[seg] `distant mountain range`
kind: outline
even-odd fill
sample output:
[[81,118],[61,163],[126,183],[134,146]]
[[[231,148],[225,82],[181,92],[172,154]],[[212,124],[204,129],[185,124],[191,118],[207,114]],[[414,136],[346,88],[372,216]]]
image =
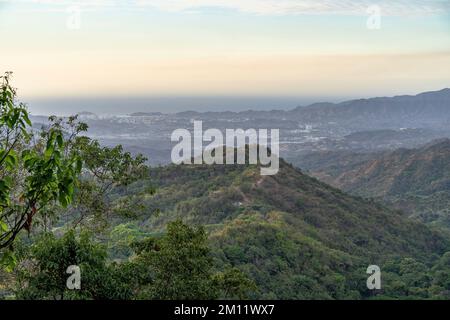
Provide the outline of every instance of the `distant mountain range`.
[[315,103],[310,105],[289,110],[256,111],[252,110],[237,112],[206,112],[200,113],[193,111],[183,112],[176,114],[181,117],[194,117],[198,116],[207,117],[236,117],[236,116],[256,118],[256,119],[289,117],[290,121],[294,119],[309,123],[337,123],[365,129],[374,128],[428,127],[439,128],[450,123],[450,89],[446,88],[439,91],[424,92],[420,94],[389,97],[381,97],[351,100],[339,103]]
[[[378,97],[362,99],[357,99],[336,103],[323,102],[315,103],[305,106],[300,106],[291,110],[282,110],[260,111],[253,109],[243,111],[209,111],[205,112],[187,111],[169,114],[179,117],[195,117],[201,115],[205,117],[219,117],[254,116],[261,118],[280,117],[288,115],[311,122],[336,121],[352,121],[358,119],[362,119],[365,121],[372,119],[390,122],[394,118],[398,120],[403,119],[405,125],[410,121],[416,122],[417,120],[422,119],[423,123],[433,123],[440,118],[437,116],[444,116],[445,119],[439,119],[448,121],[450,118],[450,108],[449,104],[450,94],[450,88],[446,88],[441,90],[426,92],[415,95],[407,95],[388,97]],[[129,107],[124,106],[124,111],[122,115],[127,115],[138,117],[152,116],[165,114],[160,112],[143,112],[127,113]],[[78,113],[93,115],[93,113],[84,111]]]
[[[149,158],[150,163],[154,165],[170,163],[170,155],[173,144],[170,140],[171,132],[182,127],[192,131],[192,120],[202,120],[204,129],[215,128],[221,130],[243,128],[280,129],[280,151],[283,158],[297,166],[299,159],[306,154],[319,151],[362,152],[369,152],[417,147],[437,138],[450,137],[450,88],[439,91],[423,93],[415,96],[403,96],[354,100],[336,104],[328,103],[319,103],[290,110],[227,112],[196,112],[192,111],[169,114],[154,112],[142,112],[119,116],[98,116],[89,112],[81,112],[80,119],[89,125],[89,135],[108,146],[122,144],[126,150],[136,153],[142,153]],[[43,116],[34,116],[32,120],[39,127],[48,120]],[[126,112],[132,112],[125,105]]]
[[436,128],[449,123],[450,119],[450,89],[447,88],[439,91],[427,92],[412,96],[380,97],[376,98],[352,100],[336,104],[330,103],[318,103],[305,107],[300,107],[290,112],[300,118],[310,122],[332,121],[338,122],[342,124],[346,123],[353,126],[360,122],[368,124],[370,128],[376,126],[377,128],[394,127],[432,127]]

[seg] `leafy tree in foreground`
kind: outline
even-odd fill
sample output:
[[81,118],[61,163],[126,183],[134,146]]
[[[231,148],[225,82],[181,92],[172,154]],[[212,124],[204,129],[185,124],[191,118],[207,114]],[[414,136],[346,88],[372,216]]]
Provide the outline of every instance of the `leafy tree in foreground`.
[[75,183],[82,166],[81,160],[76,153],[68,149],[70,142],[64,134],[63,130],[58,123],[54,123],[40,136],[36,137],[28,129],[31,125],[25,105],[16,102],[16,90],[9,84],[10,72],[1,77],[0,98],[1,113],[0,118],[0,263],[10,267],[14,264],[14,256],[11,251],[14,241],[23,228],[30,232],[35,216],[48,205],[57,204],[66,207],[72,200]]
[[154,239],[150,238],[140,244],[139,250],[138,262],[148,266],[148,271],[152,276],[152,282],[144,291],[143,297],[151,299],[216,299],[218,294],[213,285],[213,263],[209,251],[206,233],[203,228],[192,228],[183,224],[180,220],[169,224],[167,228],[167,234],[159,239]]
[[213,260],[211,256],[206,233],[203,227],[191,227],[178,220],[168,224],[166,234],[160,238],[149,238],[135,244],[135,249],[138,254],[136,259],[132,262],[138,273],[148,275],[141,280],[138,298],[150,299],[173,300],[215,299],[220,298],[246,298],[249,292],[256,289],[254,283],[250,280],[238,269],[228,269],[220,273],[215,273]]
[[[87,233],[82,233],[78,238],[73,231],[69,231],[63,237],[58,239],[52,234],[45,234],[31,247],[30,251],[21,262],[17,272],[17,279],[16,298],[30,300],[39,299],[55,299],[60,300],[77,299],[130,299],[130,293],[124,283],[117,281],[118,277],[116,265],[107,265],[107,256],[105,248],[101,245],[93,242]],[[71,289],[67,288],[67,281],[70,276],[66,271],[69,266],[76,266],[80,267],[81,283],[81,289]]]
[[[105,228],[112,213],[127,216],[134,214],[143,208],[139,194],[125,194],[119,191],[145,176],[149,169],[144,164],[146,159],[140,155],[134,157],[119,146],[113,148],[101,147],[99,142],[79,134],[87,130],[87,124],[78,122],[76,116],[64,118],[49,117],[49,124],[45,126],[37,133],[32,130],[31,125],[25,105],[16,102],[16,90],[10,86],[10,72],[1,78],[0,99],[1,114],[0,119],[0,265],[11,270],[16,262],[13,252],[13,243],[22,230],[32,231],[32,226],[43,226],[39,231],[48,231],[63,218],[74,227],[81,225],[93,229]],[[154,190],[143,190],[147,192]]]
[[[134,157],[128,152],[123,151],[122,145],[111,148],[100,146],[99,142],[86,137],[79,137],[76,142],[75,147],[78,153],[83,160],[83,173],[75,193],[75,199],[71,207],[62,213],[64,217],[72,222],[72,227],[81,226],[97,231],[104,230],[108,225],[109,220],[114,216],[131,217],[144,209],[139,193],[124,192],[128,186],[137,181],[144,178],[148,175],[148,168],[145,164],[146,158],[141,155]],[[142,192],[153,193],[153,190],[146,190]]]
[[[52,234],[44,234],[30,249],[23,252],[21,261],[16,271],[16,297],[20,299],[158,299],[166,300],[175,299],[189,299],[246,298],[249,292],[257,288],[239,269],[229,269],[216,274],[207,243],[206,235],[203,228],[192,228],[177,220],[169,224],[167,234],[160,238],[148,238],[144,241],[136,243],[135,248],[138,254],[134,260],[119,264],[115,263],[108,264],[105,247],[92,241],[88,234],[84,232],[78,237],[72,230],[59,239]],[[71,290],[67,288],[67,268],[72,265],[79,266],[81,271],[81,290]]]

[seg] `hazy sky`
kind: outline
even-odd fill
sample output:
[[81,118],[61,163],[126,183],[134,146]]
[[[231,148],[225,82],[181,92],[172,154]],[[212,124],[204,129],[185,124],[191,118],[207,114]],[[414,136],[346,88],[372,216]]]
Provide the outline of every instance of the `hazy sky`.
[[[141,96],[283,96],[288,97],[317,96],[334,96],[347,97],[402,94],[441,89],[450,85],[450,0],[372,0],[238,0],[118,0],[88,1],[0,0],[0,72],[11,70],[21,96],[27,98],[48,97]],[[379,7],[381,14],[380,20],[376,16]]]

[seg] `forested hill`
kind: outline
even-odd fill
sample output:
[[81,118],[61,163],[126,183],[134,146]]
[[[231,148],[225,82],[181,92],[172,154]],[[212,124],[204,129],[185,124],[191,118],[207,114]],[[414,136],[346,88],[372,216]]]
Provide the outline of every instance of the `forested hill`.
[[[423,264],[425,270],[436,262],[449,248],[449,239],[420,223],[412,221],[400,212],[391,210],[376,203],[346,194],[311,177],[281,160],[280,171],[276,176],[260,176],[257,166],[237,165],[204,166],[192,165],[168,166],[151,169],[151,182],[157,189],[156,195],[146,195],[147,213],[160,210],[160,214],[146,214],[134,224],[144,232],[161,232],[167,222],[179,218],[190,224],[207,225],[215,257],[221,266],[236,266],[250,276],[259,286],[258,298],[338,298],[371,296],[365,285],[367,265],[376,264],[388,272],[404,263]],[[393,273],[392,283],[387,283],[383,294],[390,296],[406,294],[397,292],[389,286],[401,283],[400,275]],[[142,181],[133,187],[133,192],[139,193],[149,186],[149,182]]]
[[[395,207],[403,210],[425,222],[432,222],[438,225],[450,227],[450,223],[448,211],[450,200],[450,139],[441,139],[414,149],[399,149],[394,151],[375,154],[348,154],[339,158],[332,153],[320,155],[310,155],[310,164],[316,159],[312,173],[320,179],[350,193],[366,197],[378,198]],[[330,165],[332,159],[337,159],[334,164]]]

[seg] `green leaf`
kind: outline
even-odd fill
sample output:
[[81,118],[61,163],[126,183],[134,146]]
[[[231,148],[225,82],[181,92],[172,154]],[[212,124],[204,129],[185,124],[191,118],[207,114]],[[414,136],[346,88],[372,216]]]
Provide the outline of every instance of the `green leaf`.
[[69,203],[68,198],[64,192],[63,192],[59,194],[59,199],[58,199],[60,204],[65,208],[67,207]]
[[54,148],[52,144],[48,145],[44,153],[44,155],[46,158],[50,158],[52,155],[54,151]]
[[7,250],[3,252],[0,252],[0,266],[1,266],[8,272],[12,272],[14,269],[17,263],[17,259],[14,253],[10,250]]
[[0,232],[5,232],[9,230],[7,229],[9,229],[7,224],[1,220],[0,221]]
[[4,192],[7,193],[9,191],[11,183],[11,180],[7,178],[10,178],[8,177],[7,177],[3,179],[0,179],[0,192]]
[[76,162],[76,170],[77,172],[81,172],[83,164],[82,160],[79,157]]
[[23,120],[30,126],[32,126],[32,124],[29,118],[28,112],[25,110],[23,110],[22,113]]
[[57,143],[60,148],[63,147],[64,143],[62,134],[58,134],[56,138],[57,142]]
[[17,163],[17,159],[15,155],[12,152],[5,157],[5,163],[9,166],[7,167],[11,168],[11,169],[15,167]]

